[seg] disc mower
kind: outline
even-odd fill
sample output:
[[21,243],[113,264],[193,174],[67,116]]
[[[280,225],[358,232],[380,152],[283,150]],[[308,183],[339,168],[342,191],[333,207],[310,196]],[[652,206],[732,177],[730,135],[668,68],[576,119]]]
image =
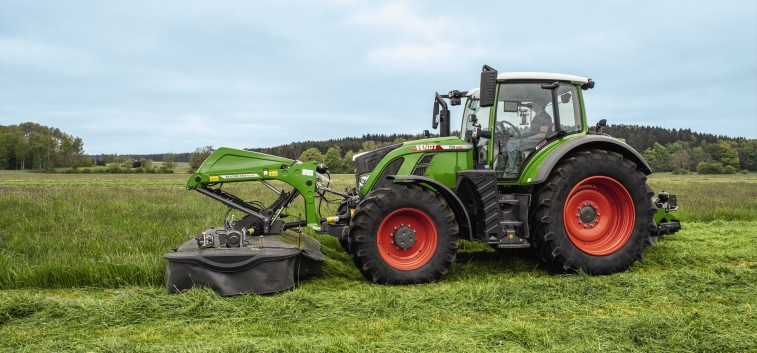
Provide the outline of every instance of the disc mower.
[[[209,228],[168,254],[166,285],[172,293],[196,286],[210,286],[224,295],[277,292],[292,287],[298,277],[319,273],[323,259],[318,242],[302,234],[302,226],[335,236],[366,279],[378,284],[407,284],[437,282],[455,261],[460,239],[488,244],[495,249],[530,248],[553,271],[603,275],[628,270],[634,261],[641,260],[644,248],[655,243],[658,236],[677,232],[682,227],[672,212],[678,208],[676,196],[661,191],[656,198],[645,177],[653,172],[641,155],[622,140],[603,133],[604,119],[589,127],[582,95],[596,84],[589,78],[563,74],[524,72],[499,73],[484,64],[478,88],[435,95],[432,127],[439,130],[439,136],[413,141],[378,148],[354,156],[356,187],[342,192],[330,188],[326,174],[329,166],[225,147],[215,151],[189,179],[186,186],[245,215],[239,220],[225,218],[223,227]],[[246,201],[222,189],[224,183],[260,182],[276,196],[270,206],[258,201]],[[329,193],[341,199],[335,215],[321,215],[315,201]],[[451,120],[447,100],[450,105],[465,105],[459,134],[451,135]],[[287,216],[287,207],[298,197],[304,201],[304,217]],[[289,185],[281,190],[271,184]]]

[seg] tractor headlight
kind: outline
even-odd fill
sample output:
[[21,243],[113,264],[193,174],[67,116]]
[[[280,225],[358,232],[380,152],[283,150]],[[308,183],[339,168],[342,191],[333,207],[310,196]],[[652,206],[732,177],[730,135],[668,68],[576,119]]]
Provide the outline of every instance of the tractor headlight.
[[362,189],[369,178],[370,176],[371,175],[367,174],[360,177],[358,183],[358,190],[360,190]]

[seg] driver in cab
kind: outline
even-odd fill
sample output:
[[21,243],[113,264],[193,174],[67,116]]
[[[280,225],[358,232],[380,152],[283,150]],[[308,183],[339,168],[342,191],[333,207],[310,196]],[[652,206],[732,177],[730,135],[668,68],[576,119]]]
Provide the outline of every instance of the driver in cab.
[[519,152],[533,147],[553,132],[553,124],[552,117],[545,111],[546,105],[546,99],[537,96],[532,103],[532,108],[535,115],[531,122],[529,132],[523,134],[521,138],[512,138],[508,140],[506,148],[507,148],[508,158],[504,177],[517,175],[519,166],[515,166]]

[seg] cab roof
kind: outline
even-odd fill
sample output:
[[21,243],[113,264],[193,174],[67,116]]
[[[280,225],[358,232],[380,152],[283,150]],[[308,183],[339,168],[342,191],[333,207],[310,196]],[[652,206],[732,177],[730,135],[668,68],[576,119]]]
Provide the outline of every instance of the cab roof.
[[544,80],[567,81],[572,83],[583,84],[588,82],[588,78],[572,75],[555,73],[537,72],[505,72],[499,74],[497,77],[497,81],[515,80]]
[[[587,83],[589,79],[584,77],[572,75],[556,73],[538,72],[505,72],[499,74],[497,77],[497,81],[517,80],[537,80],[560,81],[568,81],[572,83],[579,84]],[[468,91],[467,96],[478,96],[479,90],[481,90],[477,87]]]

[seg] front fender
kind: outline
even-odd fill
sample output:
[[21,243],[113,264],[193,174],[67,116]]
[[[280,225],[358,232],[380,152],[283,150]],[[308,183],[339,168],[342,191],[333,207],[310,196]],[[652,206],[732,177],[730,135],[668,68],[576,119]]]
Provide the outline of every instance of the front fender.
[[[458,196],[450,189],[443,184],[433,179],[425,177],[412,175],[392,175],[385,177],[388,179],[395,182],[397,181],[414,183],[419,184],[427,184],[437,191],[449,204],[453,211],[460,227],[468,229],[468,239],[473,241],[473,234],[469,216]],[[465,222],[461,226],[460,221]]]

